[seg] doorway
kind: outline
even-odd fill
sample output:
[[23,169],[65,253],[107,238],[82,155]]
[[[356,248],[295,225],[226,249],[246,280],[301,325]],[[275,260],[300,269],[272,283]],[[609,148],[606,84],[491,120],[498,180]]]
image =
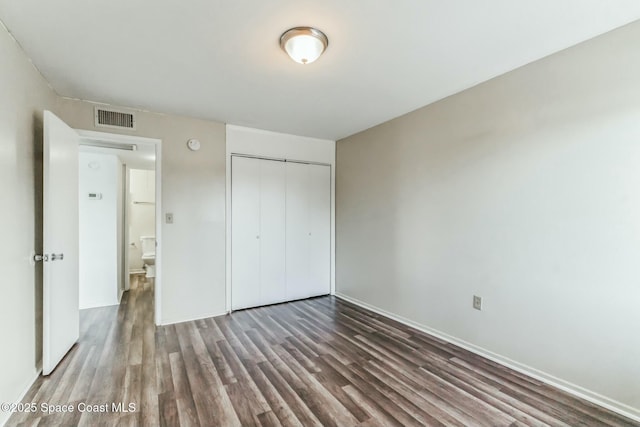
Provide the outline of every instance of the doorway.
[[[79,213],[80,198],[90,204],[98,201],[109,200],[113,214],[110,220],[110,231],[107,235],[111,243],[112,255],[108,256],[108,270],[112,278],[112,286],[106,293],[112,302],[117,302],[118,291],[124,287],[124,280],[118,280],[123,274],[123,258],[125,237],[123,196],[118,196],[118,192],[124,193],[123,181],[126,161],[115,155],[100,159],[104,162],[84,158],[87,169],[96,170],[113,166],[110,173],[109,189],[101,190],[96,181],[87,188],[80,186],[79,172],[81,147],[90,146],[94,149],[105,149],[125,151],[136,151],[138,146],[148,144],[157,164],[156,183],[156,239],[161,242],[160,224],[161,200],[161,140],[74,130],[51,112],[46,109],[43,114],[42,223],[42,253],[33,255],[33,262],[42,262],[42,375],[50,375],[63,358],[78,340],[80,335],[79,325],[80,303],[79,258],[80,230],[83,226]],[[160,318],[161,275],[157,273],[156,292],[149,299],[159,302],[148,312],[158,325]],[[100,270],[89,268],[88,283],[100,277]],[[156,268],[161,271],[161,244],[156,251]],[[83,250],[89,254],[93,250],[90,242]],[[89,224],[88,230],[95,231],[100,227]],[[100,241],[99,233],[92,241]],[[98,253],[94,261],[102,259]],[[108,206],[105,202],[99,210]]]
[[160,317],[161,273],[161,140],[81,130],[76,130],[80,136],[79,161],[79,244],[80,248],[79,267],[79,295],[80,309],[100,307],[119,304],[123,294],[133,286],[145,286],[151,284],[154,291],[155,323],[159,324]]
[[138,284],[148,284],[152,286],[156,278],[155,257],[156,248],[155,231],[155,161],[152,169],[140,169],[127,166],[125,191],[127,195],[124,208],[126,221],[125,243],[124,262],[125,266],[124,271],[125,290],[129,290],[132,280]]

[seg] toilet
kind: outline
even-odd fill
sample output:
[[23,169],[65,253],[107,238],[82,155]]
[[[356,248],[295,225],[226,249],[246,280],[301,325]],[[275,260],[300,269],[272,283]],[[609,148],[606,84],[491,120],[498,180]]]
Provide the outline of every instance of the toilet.
[[155,259],[156,245],[155,236],[140,236],[142,254],[141,258],[144,264],[144,268],[146,272],[146,278],[155,278]]

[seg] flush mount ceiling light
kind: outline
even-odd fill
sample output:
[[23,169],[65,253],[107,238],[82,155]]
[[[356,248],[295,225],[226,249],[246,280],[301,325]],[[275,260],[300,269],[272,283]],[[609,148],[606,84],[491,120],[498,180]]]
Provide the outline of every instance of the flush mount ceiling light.
[[308,64],[314,62],[324,51],[328,45],[328,38],[324,33],[317,29],[310,27],[295,27],[284,32],[280,38],[280,46],[294,61],[303,64]]

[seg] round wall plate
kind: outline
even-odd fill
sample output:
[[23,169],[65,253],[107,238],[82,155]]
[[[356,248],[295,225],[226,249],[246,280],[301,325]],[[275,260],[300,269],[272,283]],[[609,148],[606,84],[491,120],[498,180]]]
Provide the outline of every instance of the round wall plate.
[[190,150],[195,151],[199,150],[201,145],[199,140],[195,139],[190,139],[189,141],[188,139],[187,145]]

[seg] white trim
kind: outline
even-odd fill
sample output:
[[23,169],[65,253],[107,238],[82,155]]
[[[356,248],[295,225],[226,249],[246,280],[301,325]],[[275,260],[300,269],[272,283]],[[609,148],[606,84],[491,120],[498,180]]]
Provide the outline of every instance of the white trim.
[[130,217],[129,213],[130,191],[130,167],[125,164],[124,167],[123,200],[123,228],[124,240],[123,244],[125,249],[123,255],[123,271],[124,283],[123,292],[130,290],[130,267],[129,252],[130,248],[129,243],[129,228],[128,226]]
[[325,162],[321,162],[306,160],[301,160],[290,158],[285,158],[265,156],[259,155],[239,153],[235,152],[231,152],[230,155],[232,157],[239,157],[253,159],[274,161],[283,162],[296,163],[314,165],[327,166],[331,167],[333,163]]
[[330,295],[336,295],[336,206],[335,202],[336,190],[336,171],[337,167],[335,159],[336,151],[334,149],[333,162],[330,166],[331,183],[330,194]]
[[231,191],[231,181],[232,173],[231,169],[232,161],[232,155],[228,138],[228,129],[229,125],[228,124],[225,139],[225,147],[226,151],[225,158],[225,171],[226,175],[225,180],[225,219],[225,242],[226,246],[225,251],[225,310],[227,314],[231,313],[232,301],[231,258],[231,253],[232,247],[231,240],[231,210],[232,212],[231,201],[232,194]]
[[136,136],[132,135],[116,134],[105,132],[93,131],[81,129],[75,129],[76,132],[82,137],[86,139],[103,140],[107,140],[111,142],[123,144],[161,144],[162,140],[160,139]]
[[82,138],[105,140],[116,143],[127,144],[153,144],[155,147],[155,181],[156,203],[155,207],[156,219],[156,240],[157,244],[156,253],[156,271],[154,295],[154,301],[155,309],[154,318],[156,326],[161,324],[162,314],[161,298],[162,294],[162,242],[162,174],[162,139],[116,134],[86,130],[76,129],[76,131]]
[[[231,156],[239,156],[275,160],[282,160],[306,163],[329,165],[331,173],[331,184],[330,192],[331,196],[330,277],[330,294],[335,296],[335,249],[336,245],[335,232],[335,182],[336,160],[335,141],[275,132],[228,124],[226,124],[226,175],[225,192],[226,213],[225,294],[225,308],[228,313],[232,312],[231,249]],[[235,135],[243,134],[251,136],[251,143],[243,142],[236,138],[230,138],[230,134]],[[328,143],[332,143],[330,151],[326,149]]]
[[156,325],[161,323],[162,315],[162,273],[162,253],[163,249],[162,240],[162,226],[163,222],[162,199],[162,141],[159,139],[156,145],[155,183],[156,221],[156,258],[155,262],[156,268],[156,272],[154,282],[154,291],[155,321]]
[[399,322],[403,324],[462,348],[518,372],[529,376],[537,380],[626,417],[636,421],[640,421],[640,409],[634,408],[587,389],[508,358],[442,332],[359,300],[337,292],[336,297],[373,312]]

